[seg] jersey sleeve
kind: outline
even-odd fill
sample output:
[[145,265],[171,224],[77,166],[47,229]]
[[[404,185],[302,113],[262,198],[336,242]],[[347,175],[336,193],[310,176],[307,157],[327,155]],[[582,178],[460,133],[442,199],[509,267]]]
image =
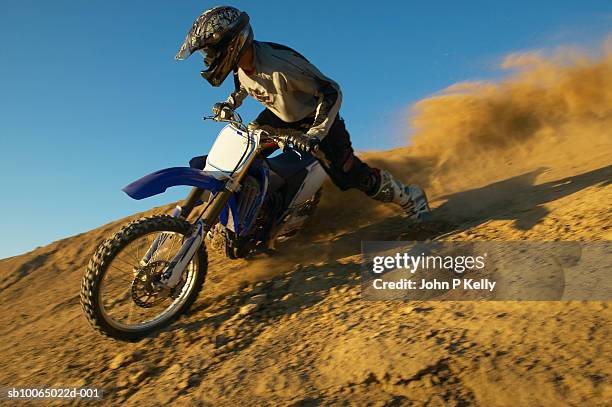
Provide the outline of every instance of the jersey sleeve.
[[307,134],[311,136],[315,136],[321,140],[327,135],[331,126],[338,115],[342,99],[342,95],[339,88],[335,86],[332,82],[320,83],[318,95],[317,94],[319,100],[313,124]]
[[319,70],[306,60],[297,57],[287,61],[288,67],[286,74],[287,90],[295,90],[310,94],[317,98],[317,106],[313,123],[307,134],[322,139],[327,135],[332,125],[338,114],[342,100],[342,94],[338,84],[321,73]]
[[226,100],[226,101],[230,106],[232,109],[236,109],[241,106],[244,100],[248,95],[248,94],[247,90],[243,87],[241,86],[233,92],[230,95]]

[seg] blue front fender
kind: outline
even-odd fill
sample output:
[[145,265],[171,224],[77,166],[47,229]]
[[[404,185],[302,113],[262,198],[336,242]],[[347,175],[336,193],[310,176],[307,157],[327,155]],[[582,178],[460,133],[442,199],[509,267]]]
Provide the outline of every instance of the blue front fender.
[[183,185],[201,188],[215,193],[221,190],[224,186],[224,182],[217,179],[205,171],[194,168],[186,167],[173,167],[154,172],[139,179],[121,189],[133,199],[140,200],[165,192],[167,188],[174,186]]

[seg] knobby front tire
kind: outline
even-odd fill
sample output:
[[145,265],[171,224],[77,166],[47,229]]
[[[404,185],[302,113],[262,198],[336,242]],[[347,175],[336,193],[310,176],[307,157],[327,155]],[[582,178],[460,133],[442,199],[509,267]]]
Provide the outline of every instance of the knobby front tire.
[[192,225],[184,219],[163,215],[157,215],[136,220],[128,224],[100,245],[90,261],[83,277],[80,294],[82,307],[86,316],[93,328],[105,336],[124,341],[135,341],[171,323],[179,316],[187,311],[196,299],[204,283],[207,271],[207,253],[204,243],[200,246],[184,273],[186,274],[193,269],[189,286],[186,282],[182,290],[189,290],[181,294],[180,301],[164,315],[153,321],[140,327],[127,326],[111,319],[103,306],[100,289],[113,261],[127,246],[141,238],[151,234],[157,235],[161,232],[168,232],[186,237],[192,230]]

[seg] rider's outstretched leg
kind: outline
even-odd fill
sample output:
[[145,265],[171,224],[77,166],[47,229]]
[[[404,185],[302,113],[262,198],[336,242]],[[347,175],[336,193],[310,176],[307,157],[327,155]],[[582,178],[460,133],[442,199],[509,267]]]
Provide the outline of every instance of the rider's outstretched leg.
[[427,197],[423,189],[416,185],[407,185],[397,180],[386,170],[379,170],[380,181],[378,189],[374,193],[370,195],[373,199],[384,202],[391,202],[400,206],[409,217],[418,220],[427,220],[430,215],[430,210]]
[[359,189],[375,200],[398,204],[406,214],[415,220],[425,220],[429,218],[430,209],[426,195],[422,188],[416,185],[406,185],[397,180],[387,171],[371,167],[354,155],[349,135],[341,118],[337,118],[333,124],[328,134],[320,144],[320,150],[324,153],[326,160],[320,160],[327,173],[335,184],[342,190],[353,188]]

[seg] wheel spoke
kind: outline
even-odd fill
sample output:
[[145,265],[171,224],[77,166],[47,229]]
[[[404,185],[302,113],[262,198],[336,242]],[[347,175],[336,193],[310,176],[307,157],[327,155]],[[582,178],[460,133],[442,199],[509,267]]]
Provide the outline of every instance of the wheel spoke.
[[132,267],[132,268],[138,265],[138,264],[135,265],[131,264],[124,260],[119,256],[118,257],[117,255],[116,260],[118,260],[122,262],[128,266],[128,267]]
[[[172,253],[172,249],[174,248],[175,244],[175,243],[178,239],[177,240],[176,235],[172,235],[171,238],[172,241],[169,250],[168,248],[168,253]],[[172,260],[171,259],[170,256],[166,257],[167,262],[168,261]],[[174,257],[174,256],[175,255],[171,256]]]
[[119,268],[111,264],[110,267],[116,270],[120,271],[121,275],[120,273],[119,276],[114,276],[114,278],[117,278],[131,283],[131,279],[127,279],[127,278],[123,276],[128,273],[125,272],[125,270]]

